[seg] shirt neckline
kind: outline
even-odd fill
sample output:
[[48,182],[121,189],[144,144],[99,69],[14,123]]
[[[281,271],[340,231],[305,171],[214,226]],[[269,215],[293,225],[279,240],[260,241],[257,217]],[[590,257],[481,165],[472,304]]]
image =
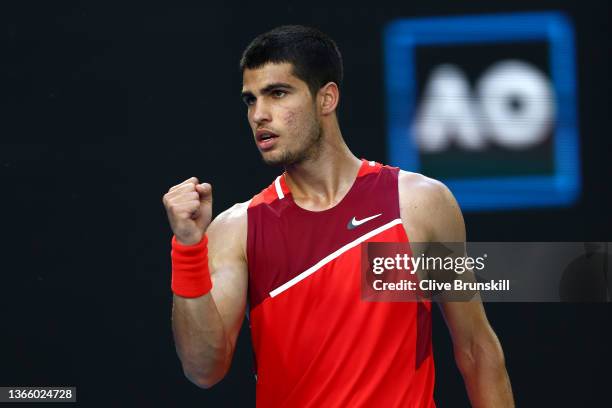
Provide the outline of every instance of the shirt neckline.
[[318,211],[305,209],[297,204],[293,198],[293,196],[285,178],[286,176],[286,172],[283,172],[280,177],[280,182],[282,190],[285,194],[285,199],[289,200],[292,206],[296,208],[297,210],[306,214],[327,214],[331,212],[337,211],[338,208],[342,206],[345,201],[351,196],[354,190],[360,175],[368,164],[368,161],[364,159],[361,159],[361,164],[355,177],[349,189],[345,195],[333,206],[329,208],[322,210]]

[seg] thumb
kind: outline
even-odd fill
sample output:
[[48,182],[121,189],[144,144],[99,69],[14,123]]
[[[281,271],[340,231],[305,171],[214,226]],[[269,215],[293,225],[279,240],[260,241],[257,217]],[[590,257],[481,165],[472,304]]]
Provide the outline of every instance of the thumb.
[[200,200],[203,201],[208,200],[212,200],[212,186],[208,183],[202,183],[196,185],[196,191],[198,192]]

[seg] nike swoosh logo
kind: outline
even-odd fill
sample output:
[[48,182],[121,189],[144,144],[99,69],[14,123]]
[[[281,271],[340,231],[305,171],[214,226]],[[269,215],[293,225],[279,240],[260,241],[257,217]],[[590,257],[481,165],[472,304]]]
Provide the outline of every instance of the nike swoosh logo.
[[347,229],[351,230],[361,225],[382,215],[382,213],[358,220],[354,217],[351,219],[347,225]]

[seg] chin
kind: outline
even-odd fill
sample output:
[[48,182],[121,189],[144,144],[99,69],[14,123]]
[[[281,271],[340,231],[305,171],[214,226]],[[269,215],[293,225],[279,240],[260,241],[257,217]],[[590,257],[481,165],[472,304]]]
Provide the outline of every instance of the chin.
[[303,160],[299,156],[286,151],[280,151],[276,152],[272,152],[262,153],[262,158],[264,162],[268,165],[273,166],[287,166],[299,163],[299,162]]
[[278,153],[269,152],[265,153],[262,153],[262,159],[264,163],[270,166],[283,166],[287,164],[286,161],[285,155]]

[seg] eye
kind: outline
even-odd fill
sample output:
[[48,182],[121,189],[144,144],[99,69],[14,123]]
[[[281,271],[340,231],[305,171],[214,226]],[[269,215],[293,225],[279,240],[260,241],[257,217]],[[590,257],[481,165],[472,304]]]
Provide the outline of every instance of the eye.
[[242,98],[244,103],[248,106],[250,106],[254,104],[256,98],[252,96],[245,96]]
[[276,98],[280,98],[284,97],[287,93],[286,91],[280,90],[274,90],[272,93],[272,95]]

